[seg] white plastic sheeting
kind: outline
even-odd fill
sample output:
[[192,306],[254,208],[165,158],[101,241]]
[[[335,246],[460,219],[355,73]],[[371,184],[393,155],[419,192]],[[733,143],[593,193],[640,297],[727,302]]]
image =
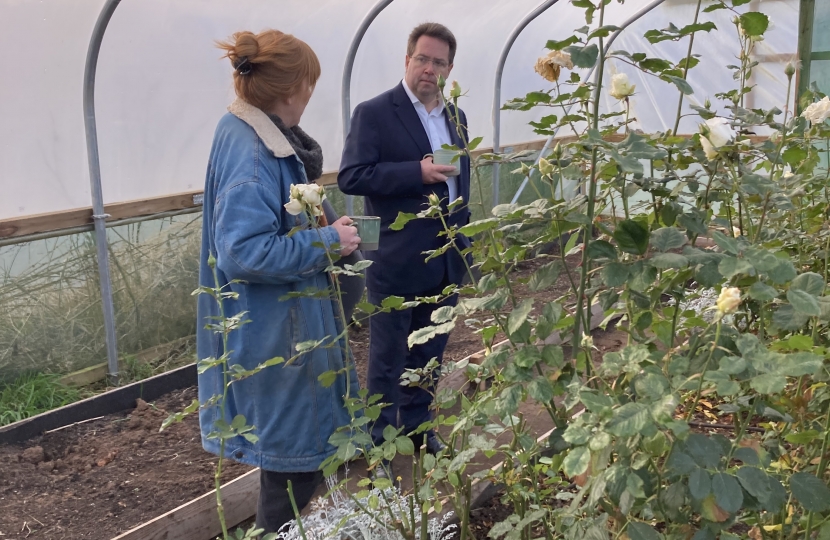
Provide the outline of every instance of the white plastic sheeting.
[[[325,170],[336,170],[342,147],[340,103],[342,70],[347,49],[357,27],[376,0],[261,0],[242,3],[230,0],[124,0],[116,11],[103,42],[98,69],[96,99],[104,198],[109,203],[201,189],[214,126],[232,98],[231,69],[212,43],[239,30],[281,29],[307,41],[320,57],[323,73],[301,125],[324,146]],[[81,98],[85,53],[102,0],[0,0],[0,137],[0,219],[88,206],[90,201]],[[413,26],[428,19],[444,23],[455,32],[460,44],[450,79],[457,79],[468,94],[463,101],[473,135],[484,135],[484,146],[490,145],[492,88],[496,61],[509,32],[540,0],[397,0],[384,10],[369,29],[358,51],[352,82],[352,106],[396,84],[402,78],[407,34]],[[503,100],[551,87],[532,70],[548,39],[563,39],[585,22],[580,10],[562,0],[528,26],[516,41],[504,70]],[[786,90],[782,59],[797,50],[798,0],[756,0],[738,9],[758,9],[770,15],[772,26],[756,51],[766,60],[754,73],[758,89],[752,107],[784,106]],[[688,79],[696,93],[689,100],[700,105],[707,98],[736,86],[726,65],[736,63],[737,39],[730,11],[701,13],[701,21],[713,20],[720,31],[697,35],[694,52],[703,58]],[[687,40],[650,45],[642,36],[647,29],[692,23],[696,1],[669,0],[623,33],[613,48],[678,60],[686,54]],[[638,89],[632,101],[632,115],[646,131],[672,128],[678,94],[674,87],[616,61],[613,69],[628,73]],[[502,111],[501,146],[539,138],[526,123],[552,112],[540,108],[530,112]],[[623,5],[611,3],[604,23],[619,24],[648,1],[629,0]],[[681,133],[697,130],[692,118],[681,123]],[[621,106],[610,97],[602,104],[609,109]]]

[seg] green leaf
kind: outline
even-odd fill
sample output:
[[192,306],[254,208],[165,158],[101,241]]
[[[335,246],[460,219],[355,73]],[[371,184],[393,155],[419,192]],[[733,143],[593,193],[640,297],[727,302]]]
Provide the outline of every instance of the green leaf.
[[442,306],[430,314],[430,318],[431,322],[438,324],[444,323],[449,321],[453,319],[454,315],[454,306]]
[[545,47],[550,50],[560,50],[570,45],[577,43],[579,40],[578,36],[573,35],[561,41],[551,40],[547,41]]
[[554,398],[554,390],[550,381],[543,377],[536,377],[527,387],[528,393],[535,401],[542,403],[548,403]]
[[778,394],[786,387],[786,378],[782,375],[771,373],[765,373],[752,378],[750,382],[750,387],[762,394]]
[[712,490],[715,495],[716,504],[724,510],[730,513],[736,513],[741,507],[743,503],[743,493],[736,479],[732,476],[723,472],[714,475],[712,479]]
[[805,430],[805,431],[794,433],[789,434],[784,437],[786,441],[795,444],[807,444],[818,438],[820,434],[817,430]]
[[695,280],[705,287],[713,287],[722,283],[723,277],[718,270],[719,266],[719,263],[715,261],[711,261],[702,265],[695,273]]
[[821,312],[817,299],[810,294],[802,290],[791,288],[787,293],[787,298],[794,308],[797,311],[809,316],[819,316]]
[[821,275],[813,272],[806,272],[797,276],[790,285],[790,289],[800,290],[814,296],[820,296],[823,294],[825,287],[825,282]]
[[772,493],[768,475],[759,468],[750,466],[744,466],[737,470],[737,476],[741,484],[747,492],[763,504],[768,501]]
[[479,136],[470,141],[467,145],[466,149],[470,151],[472,151],[476,149],[483,140],[483,137]]
[[564,440],[572,445],[577,446],[586,444],[591,438],[591,432],[584,427],[578,424],[570,424],[562,435]]
[[318,380],[324,388],[329,388],[337,379],[337,373],[334,371],[326,371],[318,376]]
[[810,511],[817,512],[823,512],[830,508],[830,490],[826,484],[814,475],[804,472],[797,472],[790,479],[790,486],[793,495],[804,508]]
[[404,455],[414,455],[414,444],[412,440],[407,436],[402,437],[398,437],[395,439],[395,443],[398,453]]
[[403,304],[405,300],[403,297],[397,296],[390,296],[383,299],[380,306],[384,309],[395,309],[400,308]]
[[806,150],[799,146],[791,146],[782,153],[782,159],[794,169],[800,166],[808,156],[808,154]]
[[399,212],[396,219],[389,227],[390,230],[398,231],[403,229],[403,228],[408,222],[412,220],[417,219],[417,215],[412,213]]
[[611,409],[615,403],[614,399],[605,394],[599,394],[592,391],[584,390],[579,392],[579,399],[590,412],[600,413]]
[[391,441],[395,439],[398,435],[399,429],[391,425],[387,425],[383,430],[382,434],[384,441]]
[[661,253],[653,257],[652,257],[650,261],[653,266],[659,269],[665,269],[674,268],[678,269],[685,268],[689,263],[688,259],[682,255],[675,253]]
[[690,474],[688,482],[690,493],[693,498],[697,500],[703,500],[711,491],[711,478],[709,474],[705,469],[698,467]]
[[589,258],[594,259],[606,259],[617,260],[617,254],[616,250],[612,244],[604,240],[594,240],[589,243],[587,249]]
[[748,293],[751,298],[758,301],[770,301],[778,296],[778,291],[774,288],[760,281],[753,284],[749,289]]
[[609,287],[617,287],[623,285],[628,280],[629,274],[629,267],[623,263],[615,262],[611,262],[604,266],[601,271],[601,277],[604,283]]
[[569,477],[573,477],[584,473],[587,469],[590,462],[590,451],[585,445],[571,449],[565,458],[562,465],[564,473]]
[[782,305],[774,312],[772,321],[775,326],[784,330],[791,330],[796,331],[801,329],[806,325],[809,320],[809,316],[795,310],[793,306],[789,304]]
[[768,16],[760,12],[747,12],[740,15],[740,24],[747,36],[760,36],[764,34],[769,25],[769,20]]
[[652,232],[650,240],[652,246],[660,252],[666,252],[671,250],[680,248],[685,245],[687,240],[685,235],[677,227],[663,227]]
[[563,266],[561,261],[557,260],[546,264],[541,267],[532,274],[528,283],[528,287],[533,291],[539,291],[547,288],[555,284],[562,270]]
[[571,55],[571,59],[575,67],[586,68],[592,68],[596,63],[599,50],[597,45],[592,43],[586,46],[572,45],[568,47],[564,50]]
[[[721,523],[725,521],[729,518],[729,513],[719,506],[716,501],[716,496],[713,494],[709,494],[701,504],[701,516],[705,518],[706,520],[717,523]],[[710,534],[709,538],[714,538],[714,536]],[[707,531],[709,529],[701,529]]]
[[690,84],[684,79],[680,77],[666,74],[664,74],[660,78],[675,85],[677,89],[685,95],[690,95],[694,94],[694,91]]
[[620,437],[629,437],[638,434],[650,421],[650,415],[649,410],[644,404],[640,403],[630,402],[615,410],[613,416],[606,426],[606,430],[611,433]]
[[515,333],[527,319],[533,307],[534,302],[533,298],[527,298],[522,301],[520,305],[512,311],[508,317],[507,329],[509,334]]
[[714,231],[712,235],[715,242],[723,251],[736,255],[740,253],[740,249],[738,243],[736,239],[729,237],[719,231]]
[[475,221],[464,226],[459,229],[458,232],[468,237],[472,237],[480,233],[497,228],[501,221],[497,218],[488,218],[481,220]]
[[651,526],[645,523],[632,521],[628,524],[627,529],[628,537],[632,540],[662,540],[663,535],[659,533]]
[[649,232],[647,227],[638,221],[632,220],[624,220],[619,222],[616,229],[614,230],[613,237],[623,251],[637,255],[641,255],[647,252],[649,240]]
[[768,275],[773,282],[777,284],[782,284],[792,280],[796,277],[797,272],[792,262],[786,258],[780,258],[778,264],[774,269],[767,272]]
[[736,275],[755,275],[755,269],[751,262],[745,258],[741,257],[735,257],[727,256],[722,259],[718,265],[718,272],[724,277],[728,279]]
[[432,339],[438,335],[450,333],[455,326],[456,322],[455,320],[451,320],[451,321],[436,325],[429,326],[418,329],[411,333],[408,338],[408,345],[410,349],[416,345],[425,343]]
[[607,37],[611,33],[620,29],[620,28],[614,25],[604,25],[593,30],[587,37],[588,40],[598,37]]
[[708,436],[698,433],[692,433],[685,442],[686,450],[691,456],[701,467],[715,469],[723,456],[722,448]]

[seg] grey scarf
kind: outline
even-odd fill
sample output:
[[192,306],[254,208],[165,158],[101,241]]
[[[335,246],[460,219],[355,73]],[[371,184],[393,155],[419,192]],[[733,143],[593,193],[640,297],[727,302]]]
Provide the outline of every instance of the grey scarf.
[[286,127],[279,117],[272,114],[268,114],[269,117],[283,134],[286,138],[305,167],[306,174],[309,182],[313,182],[322,176],[323,168],[323,158],[321,146],[310,136],[298,126],[290,128]]

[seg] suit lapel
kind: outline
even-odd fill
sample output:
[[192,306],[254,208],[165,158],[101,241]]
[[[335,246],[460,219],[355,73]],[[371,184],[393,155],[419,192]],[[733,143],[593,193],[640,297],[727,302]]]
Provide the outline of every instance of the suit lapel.
[[400,82],[394,93],[394,101],[396,113],[417,146],[421,156],[432,153],[432,149],[427,134],[415,109],[401,83]]

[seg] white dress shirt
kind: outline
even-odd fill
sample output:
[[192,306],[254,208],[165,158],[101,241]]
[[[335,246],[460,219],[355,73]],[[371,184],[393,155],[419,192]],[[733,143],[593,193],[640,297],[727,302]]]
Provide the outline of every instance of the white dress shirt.
[[[419,117],[427,135],[432,149],[434,151],[441,148],[443,144],[453,145],[450,133],[448,123],[443,105],[434,107],[431,111],[427,112],[425,105],[417,98],[408,86],[404,79],[402,84],[414,107]],[[446,182],[448,187],[449,197],[448,204],[454,201],[458,196],[458,181],[456,176],[450,176]],[[460,167],[460,162],[456,162],[455,165]]]

